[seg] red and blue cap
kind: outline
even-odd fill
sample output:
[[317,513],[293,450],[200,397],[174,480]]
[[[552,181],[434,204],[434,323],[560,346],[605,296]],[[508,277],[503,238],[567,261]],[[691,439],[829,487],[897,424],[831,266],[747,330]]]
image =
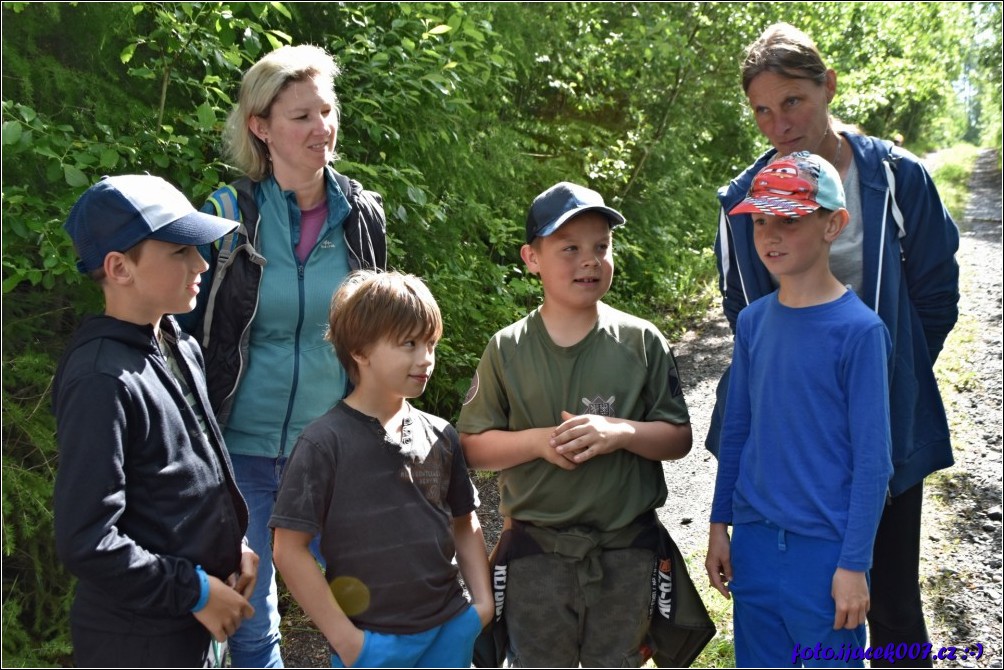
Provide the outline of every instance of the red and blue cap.
[[804,151],[784,156],[764,167],[755,177],[747,197],[740,203],[730,210],[729,214],[754,213],[791,218],[799,218],[812,213],[821,208],[835,210],[846,207],[843,186],[838,172],[829,162],[817,155]]

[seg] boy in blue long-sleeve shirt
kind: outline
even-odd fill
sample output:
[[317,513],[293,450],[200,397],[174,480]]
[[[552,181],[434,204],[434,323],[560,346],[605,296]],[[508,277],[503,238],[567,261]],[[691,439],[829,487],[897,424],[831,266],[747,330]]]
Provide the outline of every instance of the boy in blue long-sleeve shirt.
[[837,170],[820,157],[802,151],[772,162],[756,176],[748,197],[730,213],[752,213],[756,251],[780,287],[739,314],[713,506],[706,566],[712,585],[727,597],[734,595],[736,665],[774,667],[791,664],[795,646],[814,649],[818,642],[837,651],[864,646],[869,594],[867,579],[875,536],[891,473],[887,369],[890,349],[889,335],[881,320],[831,274],[828,250],[849,219]]

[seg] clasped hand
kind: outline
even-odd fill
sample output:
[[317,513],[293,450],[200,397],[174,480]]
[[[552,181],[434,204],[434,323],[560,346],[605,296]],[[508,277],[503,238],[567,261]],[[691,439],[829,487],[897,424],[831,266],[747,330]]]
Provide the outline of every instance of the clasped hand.
[[548,461],[564,469],[574,469],[576,466],[597,456],[613,452],[620,448],[620,441],[626,430],[623,424],[610,421],[607,417],[592,414],[576,415],[566,411],[561,412],[562,423],[556,427],[549,438],[548,449],[545,453]]

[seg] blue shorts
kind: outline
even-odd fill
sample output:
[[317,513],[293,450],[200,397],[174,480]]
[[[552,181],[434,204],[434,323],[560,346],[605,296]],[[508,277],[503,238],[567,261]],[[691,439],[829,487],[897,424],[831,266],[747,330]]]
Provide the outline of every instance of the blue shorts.
[[735,525],[733,529],[731,544],[733,578],[728,585],[733,596],[736,666],[741,667],[844,666],[863,667],[863,661],[813,658],[792,658],[796,648],[831,648],[837,652],[865,646],[865,626],[834,631],[835,603],[832,596],[832,581],[841,549],[839,542],[790,533],[767,521]]
[[[361,652],[353,667],[407,668],[411,667],[470,668],[472,663],[474,643],[483,626],[474,607],[469,606],[451,620],[429,630],[414,634],[387,634],[364,630],[364,639]],[[347,668],[337,654],[331,654],[331,666],[335,668]]]

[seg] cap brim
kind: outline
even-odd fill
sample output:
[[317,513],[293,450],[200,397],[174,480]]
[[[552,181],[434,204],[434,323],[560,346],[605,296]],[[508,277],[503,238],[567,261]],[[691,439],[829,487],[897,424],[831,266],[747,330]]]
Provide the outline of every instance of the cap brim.
[[729,215],[748,213],[759,213],[771,216],[776,216],[792,218],[799,218],[814,212],[821,206],[817,203],[806,200],[794,200],[772,196],[762,196],[758,197],[749,197],[730,210]]
[[237,228],[238,222],[197,211],[193,212],[179,218],[151,233],[147,238],[171,243],[197,246],[214,242]]
[[554,221],[536,232],[535,237],[545,237],[551,235],[570,219],[581,214],[594,211],[604,214],[607,218],[612,228],[625,224],[626,219],[619,212],[609,207],[597,205],[590,205],[577,208],[564,213]]

